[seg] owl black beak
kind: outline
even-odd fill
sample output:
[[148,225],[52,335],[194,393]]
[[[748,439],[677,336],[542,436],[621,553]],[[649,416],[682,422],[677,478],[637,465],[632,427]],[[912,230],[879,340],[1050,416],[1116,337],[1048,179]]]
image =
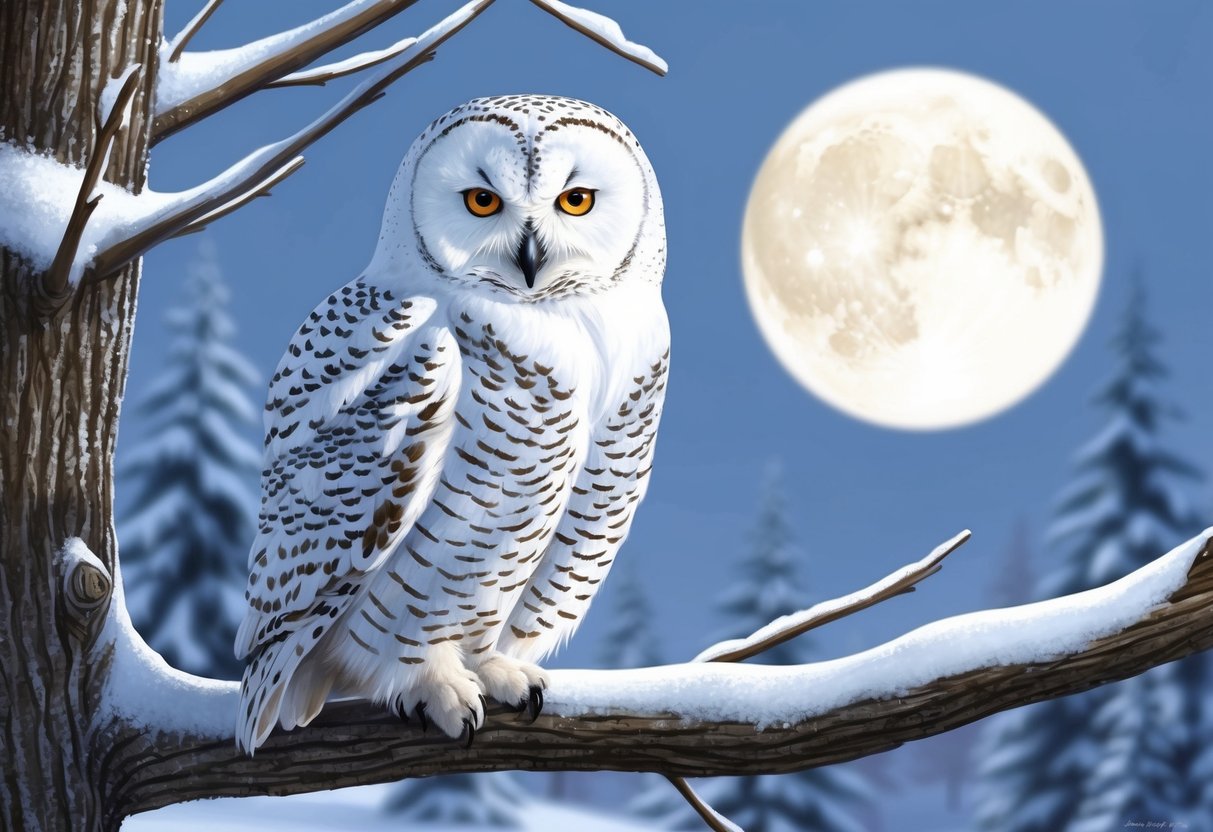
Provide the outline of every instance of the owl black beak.
[[536,275],[543,266],[545,261],[545,253],[543,245],[538,238],[529,219],[515,254],[515,263],[523,274],[528,288],[533,288]]

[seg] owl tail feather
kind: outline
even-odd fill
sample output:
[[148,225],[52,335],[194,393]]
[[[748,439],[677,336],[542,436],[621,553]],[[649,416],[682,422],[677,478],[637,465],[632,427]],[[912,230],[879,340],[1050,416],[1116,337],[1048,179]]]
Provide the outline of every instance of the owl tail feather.
[[279,723],[287,730],[308,724],[320,711],[332,685],[330,675],[319,668],[319,663],[312,660],[300,666],[308,652],[299,641],[296,633],[283,640],[269,644],[254,654],[243,675],[236,731],[237,747],[252,756]]

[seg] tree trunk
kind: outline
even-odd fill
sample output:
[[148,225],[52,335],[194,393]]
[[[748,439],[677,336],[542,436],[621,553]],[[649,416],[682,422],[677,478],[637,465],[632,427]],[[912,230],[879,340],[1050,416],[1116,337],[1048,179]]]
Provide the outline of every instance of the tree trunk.
[[[72,290],[50,315],[39,300],[39,273],[17,253],[0,247],[0,383],[3,432],[0,441],[0,710],[4,715],[5,778],[0,787],[0,830],[115,830],[120,820],[107,815],[100,785],[108,780],[99,769],[108,727],[94,717],[105,666],[91,665],[87,648],[106,605],[117,556],[112,521],[112,461],[135,310],[138,268],[129,268],[116,278]],[[162,24],[161,0],[8,0],[0,5],[0,139],[81,167],[92,153],[100,95],[106,81],[134,62],[154,71]],[[137,191],[144,187],[151,92],[145,84],[135,99],[129,128],[117,136],[105,179]],[[73,535],[85,540],[105,569],[78,564],[76,573],[67,576],[59,549]]]

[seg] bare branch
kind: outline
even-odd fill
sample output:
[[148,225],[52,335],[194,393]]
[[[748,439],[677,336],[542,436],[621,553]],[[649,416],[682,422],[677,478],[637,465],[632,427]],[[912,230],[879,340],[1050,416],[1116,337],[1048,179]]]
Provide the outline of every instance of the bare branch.
[[393,82],[416,67],[432,59],[434,50],[484,11],[494,0],[473,0],[428,30],[410,47],[353,90],[323,115],[289,138],[257,150],[209,181],[180,194],[130,229],[125,237],[107,243],[94,260],[94,280],[104,280],[160,242],[175,235],[202,218],[235,202],[246,202],[251,192],[258,189],[305,149],[357,112],[382,97]]
[[138,88],[140,65],[129,66],[121,79],[119,90],[97,133],[77,198],[52,264],[43,275],[41,289],[42,298],[52,306],[65,297],[72,278],[81,239],[88,221],[103,196],[93,193],[108,164],[110,150],[119,131],[129,120],[131,103]]
[[897,571],[863,589],[839,598],[820,603],[806,610],[777,619],[744,639],[729,640],[709,647],[694,658],[694,662],[736,662],[748,659],[811,630],[865,609],[893,597],[914,591],[915,585],[940,570],[944,559],[971,538],[971,531],[965,530],[939,546],[924,558]]
[[154,143],[220,110],[282,78],[356,38],[411,6],[417,0],[354,0],[329,15],[296,28],[235,49],[203,54],[204,69],[191,68],[194,53],[178,53],[176,58],[162,64],[157,93],[156,112],[152,133]]
[[271,195],[271,189],[303,166],[305,159],[300,156],[285,165],[273,174],[254,189],[192,222],[173,236],[178,237],[196,233],[203,230],[215,221],[243,206],[254,199]]
[[386,61],[400,54],[414,44],[417,39],[413,37],[407,37],[385,49],[361,53],[344,60],[293,73],[266,85],[267,88],[274,88],[304,85],[322,86],[328,81],[370,68]]
[[1101,589],[1021,607],[980,612],[938,621],[871,650],[831,661],[794,667],[701,663],[623,671],[552,671],[546,709],[534,724],[503,706],[492,707],[473,748],[427,735],[364,702],[331,702],[310,727],[272,735],[253,760],[236,751],[233,737],[238,687],[163,670],[164,682],[117,644],[112,648],[115,683],[140,691],[136,701],[124,704],[120,691],[102,698],[114,726],[104,740],[114,750],[104,764],[109,801],[126,814],[202,797],[290,794],[432,774],[516,769],[653,771],[676,777],[785,773],[855,759],[955,728],[1006,709],[1074,693],[1117,680],[1213,646],[1213,528],[1129,576]]
[[686,779],[682,777],[671,776],[667,779],[697,813],[704,822],[707,827],[715,832],[744,832],[739,827],[714,809],[697,794]]
[[182,53],[192,38],[205,24],[224,0],[209,0],[203,9],[189,21],[185,27],[169,44],[169,62],[175,62],[179,60]]
[[[807,632],[901,594],[912,592],[916,584],[940,570],[943,560],[971,537],[971,532],[966,530],[939,546],[926,557],[895,572],[872,585],[843,597],[820,603],[806,610],[777,619],[745,638],[722,642],[706,649],[694,658],[693,662],[733,662],[744,661]],[[696,795],[684,778],[668,777],[672,784],[713,830],[718,829],[716,818],[723,817]]]
[[557,18],[567,25],[619,55],[661,76],[667,75],[669,65],[648,47],[628,40],[617,23],[609,17],[556,0],[531,0],[534,4]]

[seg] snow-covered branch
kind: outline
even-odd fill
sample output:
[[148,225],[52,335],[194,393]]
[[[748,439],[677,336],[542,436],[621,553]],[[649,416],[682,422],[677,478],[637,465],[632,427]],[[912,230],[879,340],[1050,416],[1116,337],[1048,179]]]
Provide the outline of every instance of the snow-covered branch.
[[210,115],[290,74],[356,38],[411,6],[417,0],[354,0],[329,14],[285,32],[279,33],[236,48],[204,52],[182,51],[184,41],[188,41],[218,4],[211,3],[174,39],[163,44],[160,75],[158,79],[152,139],[153,143]]
[[185,26],[180,33],[165,44],[165,48],[168,54],[168,62],[172,63],[178,61],[187,45],[220,6],[223,0],[209,0],[206,4]]
[[534,724],[505,707],[494,707],[471,749],[426,734],[361,701],[332,702],[311,727],[273,735],[252,760],[237,752],[233,738],[237,688],[172,672],[129,645],[136,638],[114,623],[114,682],[103,703],[116,727],[116,750],[109,762],[113,801],[127,814],[199,797],[294,793],[432,774],[510,769],[657,771],[674,777],[789,772],[858,758],[957,727],[1005,709],[1088,689],[1213,646],[1213,528],[1128,576],[1099,589],[1021,607],[977,612],[935,622],[868,651],[800,667],[699,662],[627,671],[553,670],[545,711]]
[[309,85],[322,86],[329,81],[373,67],[402,53],[418,40],[413,37],[407,37],[384,49],[360,53],[343,60],[292,73],[268,84],[272,88]]
[[302,156],[293,159],[254,188],[200,217],[184,227],[172,236],[183,236],[201,231],[213,222],[234,211],[257,198],[271,195],[271,189],[298,170],[306,162]]
[[69,285],[79,278],[82,268],[79,255],[81,242],[88,222],[104,195],[96,190],[109,161],[110,150],[119,131],[129,120],[131,103],[139,84],[141,67],[133,64],[118,80],[118,90],[106,113],[98,121],[99,126],[91,153],[70,215],[55,255],[48,269],[43,273],[41,290],[45,300],[52,303],[65,297]]
[[107,240],[94,259],[94,273],[98,279],[104,279],[164,240],[236,208],[298,168],[298,154],[351,116],[383,96],[387,87],[409,71],[431,59],[435,49],[478,16],[494,0],[473,0],[419,36],[412,45],[386,63],[320,117],[290,137],[257,150],[205,183],[160,201],[156,208],[126,227],[120,236]]
[[970,539],[971,531],[965,530],[937,547],[925,557],[896,571],[867,587],[842,597],[821,602],[803,611],[777,619],[743,639],[728,640],[709,647],[696,656],[694,662],[731,662],[744,661],[811,630],[868,608],[892,597],[914,591],[915,585],[939,571],[945,558]]
[[551,14],[569,26],[618,54],[662,76],[668,73],[668,65],[660,56],[644,45],[628,40],[617,22],[606,16],[556,0],[531,0],[535,5]]

